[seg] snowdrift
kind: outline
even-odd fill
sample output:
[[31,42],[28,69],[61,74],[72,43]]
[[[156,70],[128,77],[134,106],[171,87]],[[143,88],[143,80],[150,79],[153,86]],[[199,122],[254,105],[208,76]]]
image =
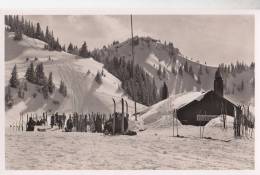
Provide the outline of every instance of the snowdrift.
[[[223,129],[223,117],[224,116],[220,115],[218,117],[211,120],[206,124],[206,127],[210,128],[211,127],[222,127]],[[233,126],[234,118],[231,116],[226,115],[226,127],[229,128],[233,128]]]

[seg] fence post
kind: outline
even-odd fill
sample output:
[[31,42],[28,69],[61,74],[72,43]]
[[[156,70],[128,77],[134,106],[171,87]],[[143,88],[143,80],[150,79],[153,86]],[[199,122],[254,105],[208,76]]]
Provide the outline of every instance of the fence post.
[[27,130],[28,118],[28,114],[27,112],[27,116],[26,125],[26,132]]
[[177,113],[175,118],[176,120],[177,132],[177,138],[179,136],[178,133],[178,124]]
[[114,113],[112,125],[112,133],[114,136],[115,132],[115,121],[116,113]]
[[23,131],[23,113],[22,115],[22,133]]

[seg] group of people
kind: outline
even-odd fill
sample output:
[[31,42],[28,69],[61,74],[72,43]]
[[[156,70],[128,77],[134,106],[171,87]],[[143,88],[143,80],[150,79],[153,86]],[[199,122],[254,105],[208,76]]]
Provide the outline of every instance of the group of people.
[[[50,125],[52,129],[54,126],[58,126],[59,129],[64,129],[65,132],[70,132],[74,131],[79,132],[99,132],[97,133],[105,132],[105,130],[107,130],[106,132],[112,133],[113,129],[113,133],[117,133],[121,132],[121,115],[118,113],[113,114],[108,117],[104,114],[98,113],[80,114],[75,112],[76,113],[70,114],[69,114],[68,118],[64,113],[60,115],[57,111],[56,113],[51,115],[50,120]],[[35,120],[31,117],[30,117],[28,122],[27,123],[26,131],[34,131],[34,127],[37,125],[42,125],[46,123],[47,121],[46,113],[40,120]],[[129,117],[125,116],[124,127],[125,131],[128,127],[128,118]],[[113,121],[114,123],[114,129],[113,128]],[[115,118],[115,120],[112,119]]]
[[71,132],[74,127],[74,129],[75,131],[80,132],[87,132],[87,130],[90,130],[92,132],[102,132],[104,127],[104,123],[106,119],[106,115],[104,114],[98,113],[84,114],[80,114],[75,112],[75,113],[69,115],[68,120],[67,117],[63,112],[62,116],[57,113],[51,115],[51,119],[50,124],[52,129],[54,126],[58,126],[59,129],[63,129],[67,132]]
[[104,127],[104,123],[106,119],[106,115],[105,114],[97,113],[93,113],[93,112],[90,114],[80,114],[76,113],[70,114],[68,119],[66,123],[65,131],[67,132],[71,132],[74,127],[76,132],[87,132],[88,128],[91,132],[102,132]]
[[50,124],[52,129],[54,125],[56,125],[60,128],[58,129],[62,129],[65,124],[66,116],[64,113],[61,115],[58,114],[58,112],[56,113],[51,115],[51,120]]
[[26,125],[26,131],[34,131],[34,127],[37,126],[45,125],[47,121],[46,120],[42,118],[39,120],[38,119],[34,120],[31,116],[29,119],[29,120]]

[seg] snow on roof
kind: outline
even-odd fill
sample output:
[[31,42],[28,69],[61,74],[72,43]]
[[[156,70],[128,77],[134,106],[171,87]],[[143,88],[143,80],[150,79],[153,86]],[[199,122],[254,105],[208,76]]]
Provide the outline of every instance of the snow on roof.
[[239,102],[232,98],[233,97],[228,96],[224,96],[225,99],[237,106],[238,104],[239,106]]
[[178,95],[173,101],[173,105],[172,107],[176,109],[179,109],[185,106],[191,102],[195,100],[199,101],[204,98],[205,94],[206,94],[210,91],[206,92],[190,92],[183,94]]
[[143,119],[151,117],[153,118],[159,115],[164,115],[168,114],[174,110],[174,109],[178,109],[185,106],[191,102],[195,100],[196,100],[200,101],[204,96],[207,92],[188,92],[184,93],[176,95],[172,95],[168,98],[153,105],[147,109],[145,110],[147,110],[142,116]]

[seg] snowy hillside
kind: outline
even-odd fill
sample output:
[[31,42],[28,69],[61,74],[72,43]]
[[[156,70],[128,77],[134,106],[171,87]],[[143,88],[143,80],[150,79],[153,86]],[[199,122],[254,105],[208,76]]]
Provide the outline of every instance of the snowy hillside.
[[[157,89],[161,87],[164,81],[166,81],[168,86],[169,92],[175,94],[179,94],[184,92],[195,91],[205,91],[213,89],[213,85],[215,73],[217,68],[215,67],[209,66],[204,63],[200,63],[192,58],[188,58],[184,56],[180,53],[176,55],[175,60],[170,54],[170,48],[169,44],[164,43],[164,44],[157,40],[148,37],[134,37],[134,56],[135,62],[141,65],[150,75],[150,76],[155,78],[157,86]],[[231,75],[225,78],[224,82],[227,84],[227,88],[224,91],[225,94],[232,97],[232,98],[241,103],[248,103],[254,101],[254,88],[252,87],[252,83],[254,75],[254,70],[247,70],[239,74],[234,77]],[[99,58],[101,61],[107,58],[111,59],[114,57],[123,58],[128,60],[132,58],[131,48],[132,44],[130,39],[129,39],[121,43],[117,43],[96,51],[99,53]],[[183,69],[187,60],[188,67],[192,66],[193,76],[187,72],[183,71],[183,75],[180,75],[179,70],[180,66]],[[159,68],[166,70],[166,77],[159,77],[157,73]],[[243,91],[237,91],[237,87],[238,87],[243,79],[245,87]],[[235,89],[234,95],[230,93],[233,89],[233,85]],[[199,75],[200,66],[202,71]],[[200,82],[198,82],[198,74],[199,76]],[[175,75],[172,70],[173,70],[177,73]],[[136,42],[137,38],[138,38],[138,42]]]
[[[112,98],[115,98],[117,105],[117,111],[121,111],[121,103],[120,101],[122,97],[128,101],[129,109],[129,113],[132,114],[134,103],[125,96],[123,91],[119,88],[121,83],[118,79],[104,69],[102,64],[96,61],[91,58],[87,59],[83,59],[77,56],[62,52],[43,50],[44,42],[24,36],[22,41],[13,41],[13,33],[6,33],[5,78],[5,84],[8,85],[12,69],[16,63],[19,80],[24,79],[26,70],[32,61],[36,67],[37,63],[41,62],[43,63],[45,75],[47,76],[51,71],[53,75],[53,79],[56,89],[55,93],[48,99],[44,100],[42,94],[38,93],[34,99],[31,94],[38,92],[33,89],[37,89],[37,85],[30,84],[27,93],[26,91],[24,100],[20,100],[17,95],[17,90],[12,88],[12,94],[14,97],[15,105],[10,109],[6,108],[6,123],[9,124],[19,117],[19,112],[35,112],[40,114],[44,111],[59,112],[74,112],[85,113],[92,112],[111,113],[113,110],[113,103]],[[67,86],[68,96],[63,98],[58,91],[58,88],[61,80],[63,80]],[[95,76],[99,70],[100,73],[103,69],[104,74],[102,77],[102,84],[99,85],[95,80]],[[143,109],[146,107],[138,104],[136,108]],[[58,101],[58,104],[54,104],[54,100]],[[39,59],[35,61],[35,56]],[[25,60],[29,57],[29,61]]]

